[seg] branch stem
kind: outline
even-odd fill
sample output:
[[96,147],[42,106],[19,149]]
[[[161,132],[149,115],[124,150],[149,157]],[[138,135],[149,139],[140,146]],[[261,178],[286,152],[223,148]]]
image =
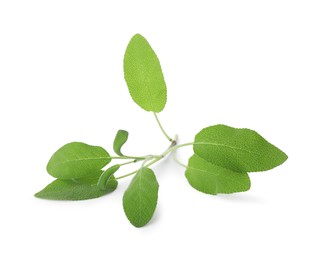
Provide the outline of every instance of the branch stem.
[[[170,153],[171,153],[179,148],[192,145],[194,144],[193,142],[189,143],[185,143],[180,145],[177,145],[177,140],[178,136],[176,135],[172,140],[171,138],[171,143],[167,149],[162,153],[160,155],[152,156],[147,156],[144,161],[141,167],[141,168],[138,169],[130,173],[121,176],[116,178],[117,180],[120,179],[130,176],[137,173],[142,167],[148,167],[156,163],[165,157]],[[181,165],[186,167],[186,166],[180,163]],[[147,164],[145,163],[150,162]]]
[[171,142],[174,140],[171,138],[170,137],[165,131],[161,124],[157,115],[154,111],[153,113],[157,122],[159,126],[159,127],[166,138]]
[[126,156],[110,156],[111,159],[118,159],[116,160],[121,159],[125,159],[130,160],[128,159],[133,159],[137,161],[145,160],[145,156],[140,157]]
[[138,160],[134,159],[136,160],[132,160],[118,165],[120,165],[121,166],[129,164],[138,162]]
[[176,153],[173,153],[173,158],[176,163],[181,166],[185,168],[189,167],[187,166],[189,165],[186,165],[179,161],[177,157],[176,158]]

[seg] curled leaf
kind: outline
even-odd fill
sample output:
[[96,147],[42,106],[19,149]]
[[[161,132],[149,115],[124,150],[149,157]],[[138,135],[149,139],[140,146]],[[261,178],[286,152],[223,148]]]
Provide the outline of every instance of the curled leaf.
[[113,177],[113,175],[120,167],[120,165],[118,164],[113,166],[112,166],[103,172],[100,177],[97,184],[100,189],[103,190],[107,190],[105,189],[109,188],[109,182],[111,177]]
[[129,135],[127,131],[123,130],[118,130],[118,131],[116,135],[114,140],[113,147],[114,150],[117,155],[123,156],[123,155],[121,151],[122,146],[125,144],[128,139],[128,135]]

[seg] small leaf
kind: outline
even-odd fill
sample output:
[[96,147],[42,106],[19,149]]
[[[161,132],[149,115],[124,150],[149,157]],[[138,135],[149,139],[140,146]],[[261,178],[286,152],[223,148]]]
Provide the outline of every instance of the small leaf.
[[131,96],[135,103],[145,110],[147,111],[160,112],[164,109],[167,98],[167,90],[159,60],[154,51],[146,39],[139,34],[135,34],[131,39],[127,47],[124,58],[124,76]]
[[110,179],[113,175],[120,167],[121,166],[117,164],[117,165],[112,166],[103,172],[100,177],[97,184],[100,189],[102,190],[106,190],[108,186],[109,182]]
[[249,190],[251,185],[249,177],[247,173],[240,173],[229,170],[213,164],[209,163],[195,154],[189,160],[188,166],[185,174],[188,181],[191,186],[201,192],[215,195],[219,193],[223,193],[228,194],[230,193],[241,192]]
[[82,178],[87,176],[96,171],[100,170],[111,161],[111,158],[107,151],[101,147],[88,145],[84,143],[78,142],[73,142],[65,145],[56,151],[49,161],[47,166],[47,170],[49,174],[56,178],[63,179],[71,179]]
[[205,128],[196,135],[194,145],[194,152],[202,158],[211,163],[238,172],[250,172],[265,171],[273,168],[281,164],[287,160],[287,155],[279,149],[267,141],[255,131],[247,129],[238,129],[223,125],[216,125]]
[[39,192],[35,194],[35,197],[44,199],[55,200],[84,200],[96,198],[100,197],[113,191],[116,189],[118,184],[116,178],[110,178],[105,191],[99,189],[97,185],[98,179],[102,172],[103,171],[99,171],[93,175],[87,177],[74,180],[66,180],[58,179],[54,181],[47,186]]
[[124,194],[123,199],[123,207],[126,215],[131,224],[137,227],[141,227],[145,225],[149,222],[153,215],[157,204],[158,195],[158,191],[159,185],[153,172],[151,169],[144,167],[139,170],[135,176],[127,189]]
[[121,152],[121,147],[125,144],[128,139],[128,135],[129,135],[127,131],[123,130],[119,130],[116,135],[114,140],[113,147],[114,150],[117,155],[123,156],[123,154]]

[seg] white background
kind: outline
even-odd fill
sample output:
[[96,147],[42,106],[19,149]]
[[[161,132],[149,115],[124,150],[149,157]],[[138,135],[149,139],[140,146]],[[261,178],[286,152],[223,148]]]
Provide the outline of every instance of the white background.
[[[323,127],[324,11],[323,1],[304,0],[238,1],[80,1],[61,0],[51,1],[27,1],[1,0],[0,5],[0,94],[1,212],[0,217],[1,259],[252,259],[323,259],[323,211]],[[32,195],[53,180],[45,171],[47,162],[54,151],[67,142],[80,141],[105,147],[111,152],[113,138],[118,128],[130,131],[130,139],[124,148],[131,154],[161,153],[168,144],[159,130],[152,115],[142,110],[131,100],[123,78],[122,63],[124,51],[130,38],[136,33],[140,33],[146,37],[159,56],[168,86],[168,103],[160,118],[170,136],[179,133],[181,143],[192,141],[196,133],[204,127],[220,123],[254,129],[288,154],[289,158],[285,164],[269,172],[251,174],[252,186],[249,192],[232,195],[209,196],[192,189],[184,178],[184,170],[170,158],[154,167],[160,186],[158,208],[152,221],[145,228],[137,229],[130,225],[123,212],[121,200],[130,179],[121,180],[118,188],[114,193],[98,199],[78,202],[59,202],[36,199]],[[191,153],[190,147],[178,151],[178,156],[184,163]]]

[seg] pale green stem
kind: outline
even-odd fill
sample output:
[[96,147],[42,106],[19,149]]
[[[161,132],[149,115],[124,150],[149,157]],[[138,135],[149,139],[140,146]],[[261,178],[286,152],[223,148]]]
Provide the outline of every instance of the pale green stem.
[[138,162],[138,160],[134,159],[136,160],[134,160],[120,164],[119,165],[121,166],[129,164]]
[[143,162],[141,167],[143,168],[148,161],[150,161],[156,157],[152,155],[148,155],[144,161]]
[[143,157],[139,157],[125,156],[111,156],[107,158],[116,159],[133,159],[138,161],[145,160],[145,159],[144,155]]
[[137,170],[132,172],[125,175],[120,176],[114,179],[116,179],[116,180],[124,178],[132,175],[138,172],[139,170],[138,168]]
[[[141,168],[137,169],[137,170],[132,172],[125,175],[120,176],[116,178],[116,180],[119,179],[121,179],[132,175],[136,173],[142,168],[144,167],[146,162],[151,160],[155,158],[156,158],[156,156],[150,155],[148,155],[148,157],[147,155],[145,159],[144,157],[144,160],[142,164]],[[133,162],[137,162],[135,159]]]
[[186,165],[179,161],[176,156],[176,153],[173,153],[173,158],[176,163],[181,166],[185,168],[189,167],[187,166],[189,165]]
[[[145,162],[142,166],[141,168],[137,169],[137,170],[122,176],[115,178],[117,179],[121,179],[132,175],[136,173],[143,167],[148,167],[156,163],[165,157],[165,156],[179,148],[192,145],[194,144],[193,142],[189,143],[185,143],[180,145],[176,145],[176,141],[177,137],[176,135],[174,139],[172,139],[172,142],[166,151],[159,155],[151,157],[151,158],[145,160]],[[151,162],[145,165],[146,162],[148,161],[151,160]],[[186,167],[188,166],[182,165]]]
[[164,157],[168,154],[178,149],[179,148],[187,146],[190,146],[194,144],[194,142],[190,142],[192,143],[186,143],[178,145],[173,146],[171,147],[162,154],[160,154]]
[[171,138],[170,137],[165,131],[162,126],[160,122],[156,113],[154,111],[153,113],[158,124],[165,137],[171,142],[174,140]]

